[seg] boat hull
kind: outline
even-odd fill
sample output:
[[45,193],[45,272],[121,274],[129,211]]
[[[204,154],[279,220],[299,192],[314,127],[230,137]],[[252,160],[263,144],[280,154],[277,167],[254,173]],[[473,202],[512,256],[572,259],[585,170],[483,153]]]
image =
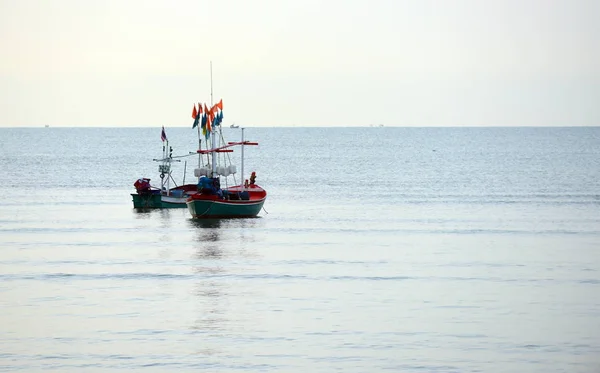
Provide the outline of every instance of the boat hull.
[[224,190],[226,197],[219,197],[215,195],[207,195],[199,194],[190,196],[186,203],[189,211],[193,218],[249,218],[256,217],[262,209],[267,196],[266,191],[257,185],[252,185],[247,188],[240,186],[231,187]]
[[164,191],[163,193],[157,188],[153,189],[149,192],[135,193],[131,193],[134,208],[186,208],[186,201],[189,196],[197,193],[197,186],[194,184],[186,184],[169,190],[169,196]]
[[134,208],[162,208],[161,195],[159,194],[143,194],[131,193]]
[[194,199],[187,201],[187,206],[189,211],[193,218],[248,218],[255,217],[258,215],[264,204],[265,198],[259,200],[241,201],[210,200]]
[[143,194],[131,193],[134,208],[186,208],[186,201],[187,197],[173,197],[165,196],[158,194]]

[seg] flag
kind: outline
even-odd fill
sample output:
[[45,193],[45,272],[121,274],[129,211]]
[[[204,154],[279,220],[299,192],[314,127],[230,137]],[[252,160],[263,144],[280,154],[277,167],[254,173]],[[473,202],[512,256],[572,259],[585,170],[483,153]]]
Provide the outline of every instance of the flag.
[[168,141],[165,131],[164,126],[162,126],[161,139],[164,143],[164,141]]
[[199,114],[202,114],[203,113],[202,106],[199,102],[198,105],[198,110]]
[[210,113],[216,114],[218,113],[219,105],[219,103],[216,104],[215,104],[211,107],[210,111],[212,112]]
[[223,106],[222,99],[220,99],[220,100],[215,106],[219,108],[221,110],[223,110]]
[[207,118],[206,114],[203,114],[201,122],[201,128],[205,129],[206,127]]
[[214,126],[219,126],[221,124],[223,115],[221,110],[215,115],[214,122]]
[[196,111],[196,106],[194,105],[193,115],[194,114],[195,114],[194,117],[193,127],[191,128],[196,128],[198,125],[200,119],[201,107],[202,106],[199,106],[200,110],[198,111]]
[[192,128],[195,128],[198,124],[198,114],[195,103],[193,106],[192,118],[194,119],[194,120]]

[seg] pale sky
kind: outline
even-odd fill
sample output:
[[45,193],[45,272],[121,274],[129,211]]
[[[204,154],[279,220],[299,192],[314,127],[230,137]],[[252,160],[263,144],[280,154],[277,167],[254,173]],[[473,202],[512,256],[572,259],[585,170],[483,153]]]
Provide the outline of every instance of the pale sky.
[[224,125],[265,126],[457,126],[600,126],[600,1],[596,0],[338,0],[187,0],[169,1],[147,0],[0,0],[0,127],[45,126],[192,126],[191,114],[193,102],[210,102],[210,64],[212,60],[214,97],[224,102]]

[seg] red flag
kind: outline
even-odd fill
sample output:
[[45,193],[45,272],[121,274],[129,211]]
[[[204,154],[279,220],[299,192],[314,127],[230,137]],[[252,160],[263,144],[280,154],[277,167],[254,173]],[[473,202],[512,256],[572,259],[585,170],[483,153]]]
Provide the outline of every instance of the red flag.
[[196,118],[198,114],[195,103],[193,107],[192,118],[195,119],[196,119]]
[[202,106],[199,102],[198,104],[198,114],[202,114],[203,113]]
[[208,115],[206,127],[209,132],[211,131],[212,123],[214,118],[214,114],[212,110],[212,108]]
[[221,110],[223,110],[223,106],[222,99],[216,104],[216,108],[217,107]]

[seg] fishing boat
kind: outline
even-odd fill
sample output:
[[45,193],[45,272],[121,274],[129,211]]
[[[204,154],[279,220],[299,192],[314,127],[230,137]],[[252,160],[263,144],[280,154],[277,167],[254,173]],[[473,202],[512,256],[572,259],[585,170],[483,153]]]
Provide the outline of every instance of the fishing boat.
[[[194,175],[198,178],[197,193],[189,195],[186,203],[189,211],[193,218],[199,219],[206,218],[247,218],[256,217],[263,207],[267,196],[266,190],[256,184],[256,171],[251,172],[249,180],[244,178],[244,147],[258,145],[258,143],[244,140],[244,128],[241,128],[241,142],[225,142],[221,125],[223,117],[223,104],[222,99],[217,103],[213,105],[212,80],[212,63],[211,65],[211,107],[199,105],[197,110],[195,104],[192,113],[195,118],[193,127],[198,127],[198,136],[200,140],[200,128],[206,140],[206,149],[199,148],[197,152],[199,156],[198,168],[194,170]],[[238,179],[236,166],[232,164],[230,154],[237,145],[241,148],[241,170]]]
[[161,134],[161,139],[163,143],[163,152],[161,158],[152,160],[160,163],[158,168],[160,180],[160,187],[155,187],[150,184],[151,179],[143,177],[135,181],[134,186],[136,189],[136,193],[131,193],[134,208],[187,208],[186,201],[189,196],[197,193],[197,188],[196,184],[185,184],[185,170],[187,165],[186,161],[184,168],[184,173],[182,185],[177,185],[172,174],[172,163],[177,162],[181,162],[181,158],[187,157],[196,153],[178,156],[173,156],[173,149],[169,145],[167,137],[163,126]]
[[[259,145],[255,142],[245,141],[242,128],[242,140],[238,142],[230,142],[223,144],[217,145],[215,131],[211,135],[211,148],[198,150],[198,154],[206,154],[208,162],[206,166],[195,170],[195,174],[198,178],[198,193],[189,196],[187,200],[187,207],[193,218],[247,218],[256,217],[262,209],[267,196],[266,190],[256,184],[256,172],[252,172],[249,179],[241,183],[244,178],[244,146]],[[234,151],[230,147],[241,146],[241,167],[240,184],[236,184],[236,167],[232,163],[227,164],[228,156],[218,157],[222,153],[228,154]],[[233,176],[233,186],[228,186],[228,176]],[[219,130],[219,135],[223,134]]]

